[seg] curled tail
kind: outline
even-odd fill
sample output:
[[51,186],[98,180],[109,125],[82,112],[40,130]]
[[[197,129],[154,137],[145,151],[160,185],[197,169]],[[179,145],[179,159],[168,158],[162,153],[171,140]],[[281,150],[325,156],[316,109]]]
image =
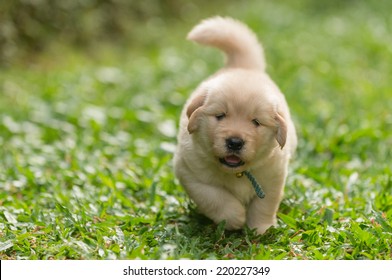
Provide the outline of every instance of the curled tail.
[[203,21],[192,29],[188,34],[187,39],[202,44],[218,48],[224,52],[227,56],[226,67],[236,67],[240,68],[265,70],[265,61],[262,47],[259,43],[256,36],[247,26],[240,22],[231,18],[213,17]]

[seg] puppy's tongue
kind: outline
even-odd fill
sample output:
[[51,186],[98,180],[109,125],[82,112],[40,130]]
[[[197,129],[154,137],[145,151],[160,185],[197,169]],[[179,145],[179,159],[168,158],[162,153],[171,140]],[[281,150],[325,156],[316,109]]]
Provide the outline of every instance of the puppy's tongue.
[[234,155],[231,155],[224,158],[224,159],[227,163],[232,164],[239,164],[241,161],[242,160],[238,157]]

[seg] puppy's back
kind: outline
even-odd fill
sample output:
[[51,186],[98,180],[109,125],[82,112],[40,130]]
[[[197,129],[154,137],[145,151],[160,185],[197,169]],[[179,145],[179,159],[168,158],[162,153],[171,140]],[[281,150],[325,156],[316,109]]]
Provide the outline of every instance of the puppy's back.
[[186,38],[190,40],[205,45],[215,47],[225,52],[226,56],[227,56],[226,67],[265,70],[265,62],[263,50],[257,39],[255,34],[244,24],[231,18],[214,17],[205,20],[193,28]]

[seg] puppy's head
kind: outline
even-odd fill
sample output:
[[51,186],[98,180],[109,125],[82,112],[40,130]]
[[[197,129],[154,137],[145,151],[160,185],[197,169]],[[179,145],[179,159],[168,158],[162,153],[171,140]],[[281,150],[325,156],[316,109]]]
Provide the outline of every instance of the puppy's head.
[[199,88],[199,92],[189,104],[186,112],[189,120],[188,125],[189,134],[195,134],[195,139],[203,151],[211,156],[216,163],[226,170],[232,172],[239,172],[245,170],[256,161],[260,160],[277,147],[283,148],[286,142],[287,128],[283,113],[278,110],[283,106],[280,92],[269,78],[263,74],[242,70],[233,70],[219,75],[207,81]]

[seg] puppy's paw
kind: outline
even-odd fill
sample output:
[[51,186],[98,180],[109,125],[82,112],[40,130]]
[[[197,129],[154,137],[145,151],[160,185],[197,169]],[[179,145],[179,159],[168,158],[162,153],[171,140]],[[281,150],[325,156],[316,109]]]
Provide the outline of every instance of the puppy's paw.
[[245,217],[245,213],[242,215],[240,215],[236,214],[236,215],[229,218],[223,219],[226,220],[226,227],[224,227],[228,230],[237,230],[242,228],[245,224],[246,219]]
[[228,230],[237,230],[241,228],[245,225],[246,219],[246,211],[244,207],[238,203],[238,204],[234,205],[232,204],[228,206],[223,209],[221,209],[219,217],[216,218],[218,219],[214,219],[216,223],[218,223],[224,220],[226,221],[226,226],[224,227]]
[[276,218],[272,218],[268,220],[270,221],[264,221],[248,220],[247,223],[248,227],[252,229],[256,229],[256,232],[261,235],[265,233],[270,227],[275,226],[276,226]]
[[265,223],[267,224],[263,224],[259,225],[256,229],[256,232],[261,235],[265,233],[270,227],[274,226],[274,223]]

